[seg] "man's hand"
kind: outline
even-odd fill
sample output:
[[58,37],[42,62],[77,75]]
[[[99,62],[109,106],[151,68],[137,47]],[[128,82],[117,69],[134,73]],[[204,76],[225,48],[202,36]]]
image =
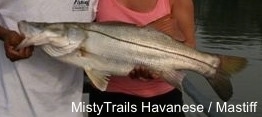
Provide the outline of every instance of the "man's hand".
[[156,79],[160,78],[160,77],[159,73],[154,72],[149,70],[149,69],[144,66],[135,66],[135,68],[130,72],[128,76],[134,79],[139,79],[143,81],[149,81],[151,79]]
[[32,47],[28,47],[20,49],[16,49],[17,46],[21,43],[24,38],[24,36],[23,35],[19,35],[17,32],[13,31],[10,31],[6,33],[4,37],[4,45],[7,58],[9,58],[12,62],[22,59],[29,58],[32,54],[34,47],[33,49],[33,45]]

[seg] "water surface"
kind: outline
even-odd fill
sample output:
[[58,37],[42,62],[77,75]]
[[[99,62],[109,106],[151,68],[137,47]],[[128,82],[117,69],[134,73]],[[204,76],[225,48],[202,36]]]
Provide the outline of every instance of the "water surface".
[[[196,24],[197,49],[208,52],[244,57],[248,59],[248,64],[246,68],[238,74],[234,75],[231,80],[233,85],[234,91],[233,98],[227,103],[238,104],[242,104],[245,102],[258,102],[257,113],[222,113],[227,117],[262,117],[262,49],[262,0],[195,0],[195,4]],[[195,74],[189,74],[190,80],[196,84],[196,87],[208,97],[211,97],[214,101],[219,101],[218,97],[213,91],[205,80],[199,76]]]

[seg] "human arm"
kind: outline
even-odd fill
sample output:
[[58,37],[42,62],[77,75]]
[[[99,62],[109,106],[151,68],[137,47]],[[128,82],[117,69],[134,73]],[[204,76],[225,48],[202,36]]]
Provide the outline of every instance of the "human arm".
[[173,18],[177,21],[177,24],[179,28],[181,31],[182,35],[185,39],[184,44],[185,42],[185,45],[195,48],[196,44],[195,35],[195,30],[194,13],[194,8],[193,1],[191,0],[171,0],[172,9],[171,14]]
[[20,49],[17,50],[16,47],[21,43],[24,38],[25,37],[21,35],[14,31],[6,29],[0,26],[0,37],[2,42],[3,40],[4,44],[4,48],[6,53],[6,57],[10,59],[12,61],[16,61],[22,59],[28,58],[32,55],[33,49],[33,47],[28,47]]
[[192,1],[193,0],[170,0],[171,13],[149,24],[148,25],[170,36],[174,39],[181,42],[190,47],[195,48],[196,44],[194,32],[195,33],[194,11],[194,7]]
[[0,27],[0,37],[1,41],[4,41],[4,37],[6,34],[7,32],[8,34],[8,30],[7,30],[1,26]]

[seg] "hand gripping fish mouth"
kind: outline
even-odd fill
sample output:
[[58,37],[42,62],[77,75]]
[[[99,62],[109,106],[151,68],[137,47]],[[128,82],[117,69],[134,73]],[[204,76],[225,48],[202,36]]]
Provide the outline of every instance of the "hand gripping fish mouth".
[[22,21],[18,23],[20,31],[27,38],[17,47],[20,48],[33,45],[42,47],[41,48],[49,55],[61,61],[83,68],[93,84],[99,89],[103,91],[106,89],[109,80],[107,76],[127,76],[130,71],[137,65],[143,65],[156,72],[161,73],[162,78],[175,87],[181,90],[183,89],[181,84],[184,78],[182,74],[178,71],[183,70],[189,70],[200,74],[205,77],[211,86],[223,101],[227,101],[232,97],[233,89],[230,80],[231,75],[240,71],[246,66],[247,62],[246,58],[201,52],[186,46],[174,40],[170,37],[149,27],[145,27],[141,28],[126,24],[81,23],[38,23]]

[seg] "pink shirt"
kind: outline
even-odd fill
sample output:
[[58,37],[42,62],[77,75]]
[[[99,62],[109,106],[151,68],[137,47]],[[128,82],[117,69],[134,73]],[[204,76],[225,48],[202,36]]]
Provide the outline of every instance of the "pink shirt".
[[[118,21],[135,24],[141,26],[147,25],[148,24],[160,18],[169,14],[170,14],[171,10],[169,2],[169,0],[158,0],[156,5],[154,9],[148,12],[144,13],[137,12],[129,9],[124,6],[116,1],[117,0],[100,0],[98,6],[97,21],[99,22],[114,21]],[[122,93],[139,96],[144,97],[150,97],[166,93],[174,89],[174,87],[170,85],[165,81],[162,79],[155,79],[148,81],[143,81],[136,79],[132,79],[128,77],[111,77],[108,85],[107,90],[109,92],[115,92]]]
[[117,2],[117,0],[100,0],[98,6],[97,22],[114,21],[120,21],[128,23],[136,24],[140,26],[146,25],[158,19],[171,13],[171,10],[169,0],[158,0],[156,5],[155,8],[148,12],[144,13],[134,11],[127,8],[120,3]]

